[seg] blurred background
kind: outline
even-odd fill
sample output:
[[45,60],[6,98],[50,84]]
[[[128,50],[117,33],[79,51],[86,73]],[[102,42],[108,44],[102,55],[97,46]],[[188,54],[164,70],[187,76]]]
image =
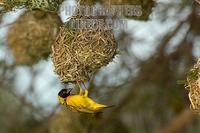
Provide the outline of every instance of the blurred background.
[[[200,133],[200,117],[189,110],[190,105],[187,94],[188,93],[183,84],[176,83],[181,80],[185,80],[187,71],[193,66],[200,54],[200,6],[196,1],[182,0],[166,0],[144,1],[140,0],[145,15],[137,18],[124,17],[127,22],[127,28],[114,30],[115,38],[120,52],[111,63],[97,71],[89,83],[90,97],[99,102],[116,106],[107,110],[99,115],[91,115],[71,112],[67,108],[59,106],[57,99],[57,94],[62,87],[57,75],[53,72],[54,68],[50,56],[46,59],[30,65],[20,65],[15,62],[15,58],[8,44],[8,33],[14,23],[26,9],[22,8],[1,14],[0,19],[0,133],[99,133],[97,132],[106,133]],[[62,3],[62,6],[67,5],[76,5],[78,1],[68,0]],[[63,23],[68,18],[60,8],[59,15]],[[114,4],[124,4],[129,4],[129,0],[113,0]],[[96,0],[94,4],[100,4],[107,1],[101,0]],[[21,33],[15,33],[16,36]]]

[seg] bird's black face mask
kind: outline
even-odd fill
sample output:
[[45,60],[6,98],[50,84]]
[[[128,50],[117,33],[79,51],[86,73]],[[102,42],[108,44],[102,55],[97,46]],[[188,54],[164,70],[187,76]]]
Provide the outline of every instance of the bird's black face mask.
[[72,89],[72,88],[68,89],[62,89],[58,94],[60,97],[65,98],[69,96]]

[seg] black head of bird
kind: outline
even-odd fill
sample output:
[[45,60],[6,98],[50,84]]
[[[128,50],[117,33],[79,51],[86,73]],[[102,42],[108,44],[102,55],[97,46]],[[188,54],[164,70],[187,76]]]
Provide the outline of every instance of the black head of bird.
[[71,95],[70,94],[70,93],[72,89],[62,89],[58,94],[60,97],[65,98]]
[[60,102],[60,103],[64,105],[68,103],[66,103],[66,99],[69,95],[70,97],[70,93],[72,89],[72,88],[68,89],[61,89],[63,90],[59,91],[58,95],[58,98]]

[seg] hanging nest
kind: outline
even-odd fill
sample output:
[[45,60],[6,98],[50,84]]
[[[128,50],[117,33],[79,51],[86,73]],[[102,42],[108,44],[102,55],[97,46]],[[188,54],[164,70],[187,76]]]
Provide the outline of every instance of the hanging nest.
[[65,0],[0,0],[0,5],[4,7],[6,11],[7,10],[11,10],[15,7],[21,7],[19,6],[25,7],[30,10],[37,9],[44,11],[58,11],[59,7],[59,5]]
[[[114,36],[111,30],[107,30],[104,28],[99,27],[95,29],[85,28],[73,28],[72,24],[77,20],[76,18],[72,18],[71,20],[66,23],[61,27],[60,32],[56,40],[56,42],[52,48],[53,53],[52,54],[52,59],[55,67],[55,71],[59,76],[61,81],[65,82],[72,81],[82,80],[83,81],[89,80],[89,75],[91,74],[103,66],[107,65],[114,57],[116,53],[117,46],[115,41]],[[85,18],[81,18],[81,21],[84,21]],[[91,17],[88,19],[92,19]]]
[[191,109],[197,112],[200,112],[200,57],[197,62],[198,63],[194,65],[194,66],[189,72],[187,76],[187,82],[186,87],[189,91],[189,94],[188,94],[190,102],[191,102]]
[[59,30],[59,26],[61,25],[61,21],[58,15],[53,13],[47,13],[39,11],[27,11],[18,18],[11,26],[8,32],[7,37],[7,41],[8,45],[12,52],[15,59],[16,64],[27,65],[31,65],[37,62],[41,59],[47,59],[51,51],[51,46],[55,41],[57,34]]

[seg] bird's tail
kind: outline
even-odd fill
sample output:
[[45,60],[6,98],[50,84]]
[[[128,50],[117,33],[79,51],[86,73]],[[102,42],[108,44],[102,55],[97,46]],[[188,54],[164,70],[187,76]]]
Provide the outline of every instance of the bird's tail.
[[105,109],[114,107],[116,105],[104,105],[100,107],[99,106],[99,110],[104,110]]
[[105,105],[107,106],[103,108],[111,108],[116,106],[114,105]]

